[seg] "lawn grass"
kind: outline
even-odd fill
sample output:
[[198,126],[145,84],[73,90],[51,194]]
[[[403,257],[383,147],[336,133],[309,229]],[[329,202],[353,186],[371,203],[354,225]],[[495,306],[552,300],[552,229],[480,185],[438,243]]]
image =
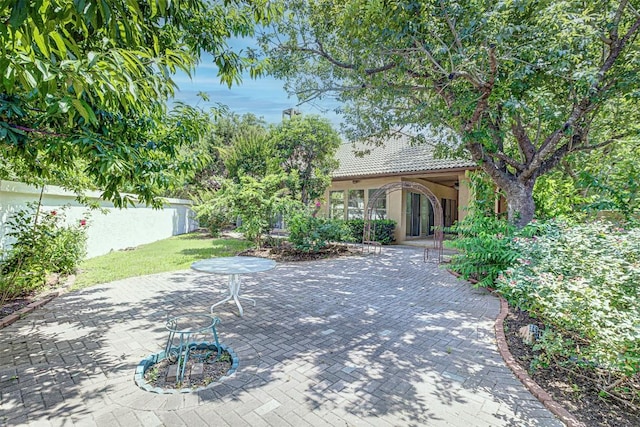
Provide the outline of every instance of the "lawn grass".
[[234,256],[239,252],[250,247],[251,243],[245,240],[225,238],[214,238],[202,233],[190,233],[140,246],[132,250],[116,251],[83,261],[79,267],[79,271],[72,289],[80,289],[93,285],[137,276],[177,270],[188,269],[193,262],[201,259],[213,257]]

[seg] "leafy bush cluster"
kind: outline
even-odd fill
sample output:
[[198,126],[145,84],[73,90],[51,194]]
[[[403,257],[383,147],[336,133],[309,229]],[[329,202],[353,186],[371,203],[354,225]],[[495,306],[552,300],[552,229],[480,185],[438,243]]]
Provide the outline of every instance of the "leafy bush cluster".
[[317,252],[328,246],[332,242],[338,242],[349,241],[351,237],[350,231],[344,221],[316,217],[304,211],[298,211],[288,217],[287,226],[289,233],[288,239],[295,249],[307,252]]
[[14,238],[15,242],[8,253],[0,263],[0,300],[3,300],[24,295],[41,287],[46,283],[47,276],[52,273],[69,274],[74,273],[79,263],[86,254],[86,229],[87,222],[84,218],[72,226],[64,225],[65,220],[63,210],[44,212],[40,212],[37,206],[29,205],[27,209],[16,212],[8,222],[10,231],[7,235]]
[[507,269],[497,280],[498,290],[508,301],[538,317],[548,326],[537,346],[544,354],[537,362],[544,364],[571,360],[605,368],[611,372],[630,376],[640,372],[640,297],[638,285],[640,281],[640,228],[626,230],[607,223],[594,222],[571,227],[561,224],[548,227],[546,235],[536,238],[514,238],[514,250],[520,253],[515,266]]
[[[396,225],[395,221],[387,219],[381,220],[371,220],[371,240],[378,242],[384,245],[392,244],[395,241],[394,232]],[[364,231],[364,219],[353,219],[345,221],[345,224],[349,227],[352,240],[357,242],[361,242]]]
[[[361,218],[347,221],[334,219],[318,218],[303,211],[299,211],[287,218],[287,228],[289,232],[289,240],[296,249],[308,252],[315,252],[327,247],[330,242],[361,242],[363,234],[364,222]],[[372,232],[371,238],[383,244],[391,244],[394,240],[395,221],[389,220],[371,220]]]
[[449,242],[448,245],[458,250],[458,254],[453,256],[449,268],[458,273],[465,279],[472,279],[477,281],[479,286],[488,287],[492,286],[500,273],[513,265],[520,256],[519,249],[514,246],[513,242],[516,237],[529,237],[542,233],[546,225],[534,222],[519,231],[509,222],[494,216],[468,215],[464,220],[452,227],[450,231],[458,233],[458,238]]
[[[251,241],[259,248],[262,244],[264,236],[270,231],[274,216],[279,213],[285,214],[299,207],[300,202],[292,199],[287,184],[296,178],[292,176],[281,173],[277,174],[271,174],[259,179],[247,175],[241,176],[238,183],[231,180],[223,180],[221,189],[205,203],[195,208],[200,212],[221,220],[233,218],[241,218],[241,223],[238,228],[244,235],[246,239]],[[212,225],[219,226],[213,221],[208,224],[211,230]]]
[[194,196],[196,200],[192,208],[195,214],[197,220],[200,227],[207,228],[213,237],[218,237],[220,233],[225,227],[230,225],[229,214],[226,208],[215,203],[214,194],[216,193],[208,192],[201,192],[201,194]]

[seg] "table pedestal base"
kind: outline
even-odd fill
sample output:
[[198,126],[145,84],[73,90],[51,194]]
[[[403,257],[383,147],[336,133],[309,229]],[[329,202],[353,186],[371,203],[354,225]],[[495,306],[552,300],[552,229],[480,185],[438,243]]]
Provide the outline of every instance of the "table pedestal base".
[[222,300],[212,305],[210,308],[212,315],[214,307],[229,301],[233,299],[239,310],[239,313],[242,318],[243,315],[243,310],[241,305],[239,299],[245,299],[251,301],[255,307],[257,302],[251,298],[239,295],[240,291],[240,278],[238,274],[233,274],[229,276],[229,295]]

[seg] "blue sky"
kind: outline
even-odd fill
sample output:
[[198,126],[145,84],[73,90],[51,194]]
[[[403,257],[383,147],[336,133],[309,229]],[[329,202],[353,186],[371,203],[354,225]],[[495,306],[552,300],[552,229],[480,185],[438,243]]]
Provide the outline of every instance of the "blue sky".
[[[179,89],[173,99],[206,109],[219,103],[227,105],[231,111],[239,114],[252,113],[259,117],[263,117],[268,123],[279,123],[282,119],[282,111],[289,108],[296,108],[304,114],[316,114],[328,118],[333,124],[335,129],[339,131],[340,118],[331,110],[334,108],[330,102],[321,103],[321,107],[305,104],[297,106],[298,102],[295,96],[289,97],[283,88],[284,82],[268,76],[254,80],[245,75],[242,84],[229,89],[225,84],[221,84],[217,76],[217,67],[205,56],[191,78],[184,73],[177,73],[173,78]],[[208,94],[210,101],[206,102],[197,96],[200,91]]]

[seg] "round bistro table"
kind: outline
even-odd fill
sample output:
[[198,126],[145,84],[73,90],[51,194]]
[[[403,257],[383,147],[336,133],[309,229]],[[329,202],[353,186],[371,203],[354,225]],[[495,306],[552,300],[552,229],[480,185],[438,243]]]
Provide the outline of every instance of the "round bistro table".
[[240,295],[240,275],[261,272],[270,270],[276,268],[276,262],[269,259],[254,257],[234,256],[236,257],[223,257],[206,259],[195,262],[190,266],[195,271],[213,274],[221,274],[229,276],[229,295],[222,300],[212,305],[210,309],[213,314],[213,308],[230,300],[234,300],[239,310],[240,316],[243,316],[243,310],[241,305],[239,299],[245,299],[251,301],[255,307],[256,303],[254,299]]

